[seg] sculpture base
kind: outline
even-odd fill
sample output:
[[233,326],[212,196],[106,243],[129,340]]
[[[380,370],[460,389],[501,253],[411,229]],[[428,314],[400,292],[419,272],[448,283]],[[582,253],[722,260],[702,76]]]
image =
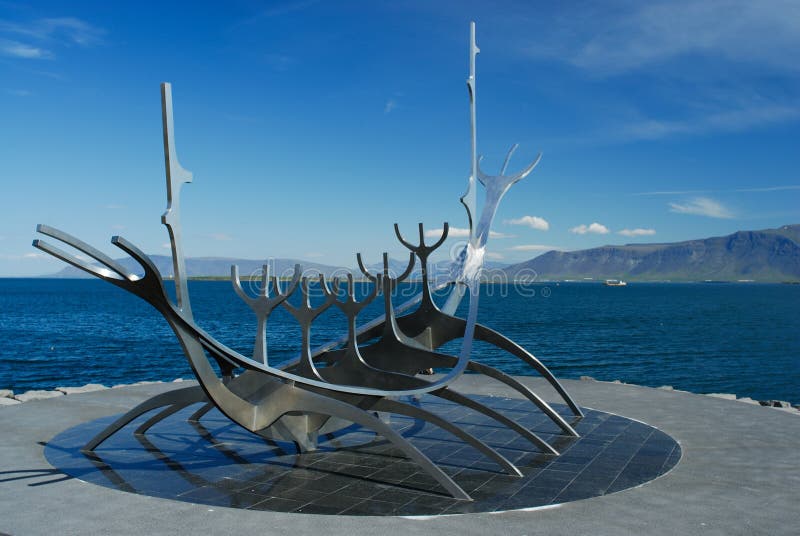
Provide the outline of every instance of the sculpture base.
[[562,436],[560,430],[528,401],[508,398],[475,396],[542,436],[563,454],[557,457],[541,454],[517,434],[464,407],[425,395],[418,402],[423,407],[455,422],[502,453],[525,473],[522,478],[507,475],[492,461],[446,432],[420,421],[392,414],[390,424],[441,467],[476,500],[469,502],[452,499],[434,481],[382,439],[354,424],[319,436],[315,452],[301,452],[293,442],[256,436],[234,425],[214,410],[197,423],[186,422],[197,407],[188,407],[156,425],[144,436],[133,435],[139,419],[113,436],[92,455],[81,454],[80,446],[115,417],[108,417],[88,422],[63,432],[48,443],[44,454],[54,467],[81,480],[134,493],[208,505],[288,512],[357,515],[433,515],[527,509],[604,495],[644,483],[669,471],[680,459],[681,449],[671,437],[644,423],[586,408],[583,420],[573,420],[567,406],[554,406],[578,428],[581,438]]

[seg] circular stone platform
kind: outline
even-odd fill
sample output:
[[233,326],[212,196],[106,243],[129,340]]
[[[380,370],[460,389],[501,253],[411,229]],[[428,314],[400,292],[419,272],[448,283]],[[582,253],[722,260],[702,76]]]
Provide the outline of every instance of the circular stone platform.
[[[145,436],[135,436],[132,431],[150,415],[144,415],[110,438],[90,456],[82,454],[79,448],[116,418],[110,416],[73,427],[48,442],[44,455],[56,469],[84,481],[133,493],[208,505],[286,512],[344,515],[433,515],[501,511],[558,504],[616,492],[647,482],[669,471],[680,459],[680,446],[666,434],[646,424],[596,410],[585,410],[585,417],[571,420],[581,438],[568,437],[528,400],[483,396],[473,398],[518,422],[559,450],[560,456],[542,454],[537,447],[513,431],[479,413],[429,395],[419,400],[407,400],[448,420],[489,445],[522,470],[523,478],[502,473],[502,468],[469,445],[427,422],[396,415],[384,416],[393,427],[453,478],[475,500],[464,501],[451,498],[431,477],[380,437],[355,425],[321,439],[318,451],[301,453],[289,442],[268,442],[236,426],[215,410],[195,424],[186,420],[199,406],[187,408],[154,426]],[[553,407],[569,420],[571,414],[564,404]]]
[[[0,534],[50,534],[54,531],[70,534],[286,534],[345,534],[352,536],[401,533],[408,536],[437,534],[582,534],[605,535],[636,534],[794,534],[800,523],[800,513],[795,505],[800,479],[797,439],[800,435],[800,417],[780,411],[701,395],[600,382],[566,380],[564,384],[580,404],[612,415],[621,415],[657,428],[680,443],[681,461],[661,477],[622,491],[550,506],[485,513],[405,517],[395,516],[310,515],[208,505],[126,492],[82,480],[53,467],[46,458],[66,435],[56,440],[63,432],[123,412],[152,395],[175,388],[174,384],[145,385],[73,395],[0,408]],[[223,454],[227,439],[246,436],[211,416],[202,423],[220,443],[216,448],[194,430],[182,439],[157,426],[146,437],[162,454],[196,452],[208,457],[192,465],[156,457],[158,452],[148,452],[149,464],[162,466],[161,472],[181,485],[203,488],[202,481],[188,482],[179,471],[211,470],[207,461],[225,458],[229,467],[241,465]],[[476,396],[515,397],[514,393],[498,383],[470,374],[457,381],[457,390]],[[518,378],[549,401],[559,401],[554,392],[539,378]],[[267,449],[262,442],[259,456],[252,451],[239,451],[238,456],[267,465]],[[141,452],[144,448],[127,427],[119,436]],[[441,491],[416,490],[411,491],[442,499]],[[102,445],[98,451],[108,457],[114,445]],[[130,486],[142,481],[129,474]],[[470,479],[454,478],[466,487]],[[506,478],[495,471],[492,478]],[[375,486],[391,486],[383,480]]]

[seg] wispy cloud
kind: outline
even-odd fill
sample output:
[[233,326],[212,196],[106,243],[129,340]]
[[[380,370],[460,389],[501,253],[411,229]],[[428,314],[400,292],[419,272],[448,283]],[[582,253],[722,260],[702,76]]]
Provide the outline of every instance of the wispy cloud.
[[534,229],[545,231],[549,230],[549,222],[543,218],[536,216],[526,215],[519,218],[503,220],[503,223],[509,225],[518,225],[527,226]]
[[719,202],[710,198],[702,197],[696,197],[682,204],[673,202],[669,203],[670,211],[676,213],[698,215],[715,218],[728,219],[733,217],[733,213]]
[[39,252],[28,252],[30,253],[18,254],[0,254],[0,259],[15,261],[21,261],[40,260],[49,258],[49,256]]
[[511,246],[508,250],[513,251],[542,251],[561,250],[562,248],[556,246],[536,244],[524,244],[524,245]]
[[497,252],[489,251],[487,251],[486,256],[487,258],[497,260],[501,260],[505,258],[505,256]]
[[611,143],[650,140],[723,132],[739,132],[800,121],[800,104],[795,89],[800,73],[800,63],[790,51],[800,50],[800,3],[793,0],[754,2],[750,0],[653,0],[646,2],[581,2],[580,14],[567,3],[554,9],[552,15],[532,20],[523,16],[508,24],[533,26],[532,37],[520,46],[522,53],[536,59],[565,63],[594,79],[608,79],[634,75],[643,99],[630,98],[619,104],[611,124],[602,125],[592,139]]
[[492,230],[491,229],[489,234],[490,238],[499,239],[503,239],[514,238],[517,236],[516,235],[504,233],[497,232]]
[[751,188],[739,189],[733,190],[736,192],[746,192],[750,193],[769,192],[791,190],[800,190],[800,185],[787,185],[785,186],[775,186],[771,187]]
[[770,2],[753,2],[749,0],[706,1],[682,0],[658,0],[620,4],[613,8],[604,3],[584,5],[580,17],[565,11],[560,24],[550,28],[540,25],[541,31],[536,33],[537,43],[526,50],[530,55],[565,61],[579,68],[601,75],[614,75],[690,55],[715,56],[735,62],[748,62],[796,72],[799,68],[796,58],[786,52],[800,48],[800,4],[789,0]]
[[720,190],[679,190],[667,191],[669,190],[659,191],[641,192],[629,194],[635,196],[649,196],[672,195],[704,194],[715,193],[761,193],[791,190],[800,190],[800,185],[779,185],[781,186],[758,187]]
[[641,236],[648,236],[655,235],[656,233],[655,229],[649,228],[636,228],[632,229],[622,229],[617,233],[624,236],[632,237]]
[[[462,238],[469,237],[469,229],[467,228],[449,227],[448,238]],[[442,227],[437,229],[425,230],[424,236],[430,238],[437,238],[441,236],[443,232]],[[490,238],[498,239],[513,238],[516,236],[514,235],[507,234],[494,231],[490,231]]]
[[75,46],[88,47],[102,42],[105,30],[94,26],[87,22],[74,17],[59,17],[57,18],[44,18],[26,22],[22,22],[0,19],[0,54],[21,59],[51,59],[55,57],[54,48],[61,46]]
[[666,120],[650,119],[639,121],[625,125],[620,129],[619,136],[625,140],[654,140],[682,134],[704,134],[714,132],[737,132],[759,127],[788,122],[800,119],[800,107],[792,105],[780,105],[776,104],[764,105],[757,104],[741,108],[721,111],[706,115],[677,120]]
[[582,224],[577,226],[570,229],[570,232],[577,234],[583,235],[588,233],[591,234],[608,234],[610,231],[606,226],[596,222],[594,222],[588,225]]
[[16,41],[2,39],[0,42],[0,53],[3,55],[17,58],[28,59],[49,59],[53,57],[53,54],[48,50]]
[[388,114],[390,113],[397,108],[398,104],[396,100],[392,98],[388,99],[384,107],[384,114]]
[[662,191],[641,192],[630,194],[636,196],[648,196],[671,195],[682,195],[693,194],[710,193],[712,190],[677,190],[671,191],[666,190]]
[[90,46],[102,42],[105,30],[78,18],[72,17],[59,17],[55,18],[43,18],[25,23],[0,19],[0,33],[11,34],[39,41],[55,41],[67,44],[76,44],[82,46]]

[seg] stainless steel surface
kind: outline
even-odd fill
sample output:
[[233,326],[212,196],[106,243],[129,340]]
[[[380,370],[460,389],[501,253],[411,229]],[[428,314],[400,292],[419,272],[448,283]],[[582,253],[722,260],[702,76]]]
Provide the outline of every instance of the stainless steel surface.
[[[410,250],[408,266],[399,276],[391,277],[387,253],[383,254],[383,273],[371,274],[357,255],[358,266],[372,284],[367,295],[357,300],[352,273],[346,276],[346,293],[340,300],[341,278],[334,278],[331,290],[321,274],[319,282],[326,299],[316,307],[311,306],[308,278],[300,278],[300,266],[284,291],[276,277],[270,277],[265,265],[257,297],[248,295],[242,287],[237,266],[232,266],[231,279],[235,292],[255,313],[258,323],[252,359],[234,351],[197,326],[193,318],[187,281],[180,223],[180,189],[193,175],[180,166],[175,148],[171,85],[161,85],[163,132],[168,204],[161,221],[169,232],[177,297],[173,303],[164,287],[162,276],[149,258],[125,238],[113,237],[111,242],[139,263],[144,275],[138,277],[95,248],[55,228],[39,225],[37,231],[72,247],[99,263],[101,267],[39,239],[33,246],[146,300],[164,317],[179,340],[200,385],[156,396],[132,409],[87,443],[84,450],[93,451],[108,437],[140,415],[159,409],[134,431],[140,436],[156,423],[190,405],[205,402],[188,420],[195,422],[213,406],[241,427],[260,435],[290,438],[304,450],[314,450],[318,433],[350,421],[380,434],[416,463],[454,497],[469,500],[469,495],[420,451],[371,412],[380,411],[402,414],[436,425],[473,446],[512,475],[520,476],[519,470],[503,456],[456,425],[418,407],[398,401],[395,397],[430,393],[478,411],[522,435],[545,454],[559,454],[552,446],[502,413],[448,388],[468,368],[499,380],[527,396],[569,435],[577,435],[570,425],[533,392],[500,371],[471,360],[473,337],[477,335],[528,362],[549,380],[578,415],[580,411],[548,370],[533,356],[495,332],[477,324],[480,279],[490,227],[500,201],[511,186],[532,172],[539,158],[518,174],[503,175],[516,146],[512,147],[498,176],[487,176],[480,170],[477,149],[475,102],[475,28],[471,24],[469,76],[472,150],[472,170],[466,194],[461,198],[469,217],[470,237],[454,267],[453,291],[443,311],[432,301],[427,258],[447,237],[449,226],[445,222],[442,236],[432,245],[425,245],[423,225],[419,225],[420,242],[417,246],[406,241],[395,224],[396,237]],[[282,369],[270,366],[266,331],[269,314],[282,304],[299,323],[302,337],[301,357],[295,365]],[[341,310],[348,323],[343,349],[310,350],[310,331],[314,320],[332,305]],[[418,257],[424,281],[417,311],[396,319],[392,296],[398,284],[409,276]],[[384,316],[368,333],[381,334],[378,342],[362,347],[357,317],[380,291],[384,300]],[[457,356],[438,353],[433,349],[455,338],[463,339]],[[416,377],[418,370],[434,367],[447,370],[441,377],[431,381]],[[480,217],[476,224],[476,179],[487,189]],[[470,296],[466,319],[451,316],[465,294]],[[303,298],[296,306],[286,299],[300,287]],[[221,376],[212,366],[212,359],[220,366]],[[246,371],[236,377],[231,373],[238,368]]]
[[[279,280],[275,276],[269,277],[269,267],[266,263],[262,269],[261,286],[257,297],[252,297],[247,294],[242,287],[238,268],[235,264],[231,268],[231,280],[236,294],[253,310],[257,318],[257,333],[254,348],[253,359],[266,365],[268,364],[267,349],[267,319],[273,309],[283,303],[289,295],[293,293],[300,279],[301,269],[299,264],[295,264],[293,277],[286,291],[281,291]],[[269,297],[269,283],[271,283],[275,297]]]
[[162,217],[162,222],[167,228],[170,238],[172,256],[174,272],[173,276],[176,288],[177,308],[188,318],[192,318],[192,313],[187,284],[188,274],[186,273],[180,222],[180,191],[183,184],[191,182],[193,177],[192,173],[184,169],[180,164],[177,157],[174,138],[174,128],[171,83],[161,83],[162,105],[162,121],[167,193],[167,208]]

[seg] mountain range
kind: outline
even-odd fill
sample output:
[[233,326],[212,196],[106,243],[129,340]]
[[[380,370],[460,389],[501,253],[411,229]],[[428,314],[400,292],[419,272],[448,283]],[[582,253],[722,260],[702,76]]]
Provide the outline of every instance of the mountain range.
[[599,279],[696,281],[710,280],[721,281],[751,280],[769,282],[800,280],[800,225],[796,224],[773,229],[753,231],[739,231],[729,235],[671,243],[612,245],[577,251],[550,251],[533,259],[506,267],[504,271],[511,279],[526,279],[535,275],[536,280]]
[[[800,281],[800,223],[773,229],[753,231],[740,231],[724,236],[670,243],[611,245],[576,251],[550,251],[530,260],[511,265],[488,261],[485,267],[493,270],[492,279],[500,272],[510,279],[558,280],[573,279],[602,279],[700,281],[706,280],[725,281],[749,280],[760,281]],[[260,273],[264,260],[209,257],[186,258],[187,273],[191,277],[229,277],[231,264],[237,264],[242,277]],[[270,272],[289,277],[295,264],[302,264],[306,276],[314,277],[321,272],[328,278],[350,272],[360,277],[360,270],[292,259],[278,258],[269,260]],[[151,255],[151,259],[166,278],[173,274],[171,256]],[[70,266],[49,277],[67,278],[88,276],[81,271]],[[396,275],[405,269],[407,260],[390,259],[390,268]],[[141,271],[136,263],[128,257],[117,261],[135,273]],[[434,264],[433,274],[447,274],[449,260]],[[370,273],[378,273],[382,268],[382,263],[367,264]],[[411,273],[412,279],[419,276],[418,264]]]

